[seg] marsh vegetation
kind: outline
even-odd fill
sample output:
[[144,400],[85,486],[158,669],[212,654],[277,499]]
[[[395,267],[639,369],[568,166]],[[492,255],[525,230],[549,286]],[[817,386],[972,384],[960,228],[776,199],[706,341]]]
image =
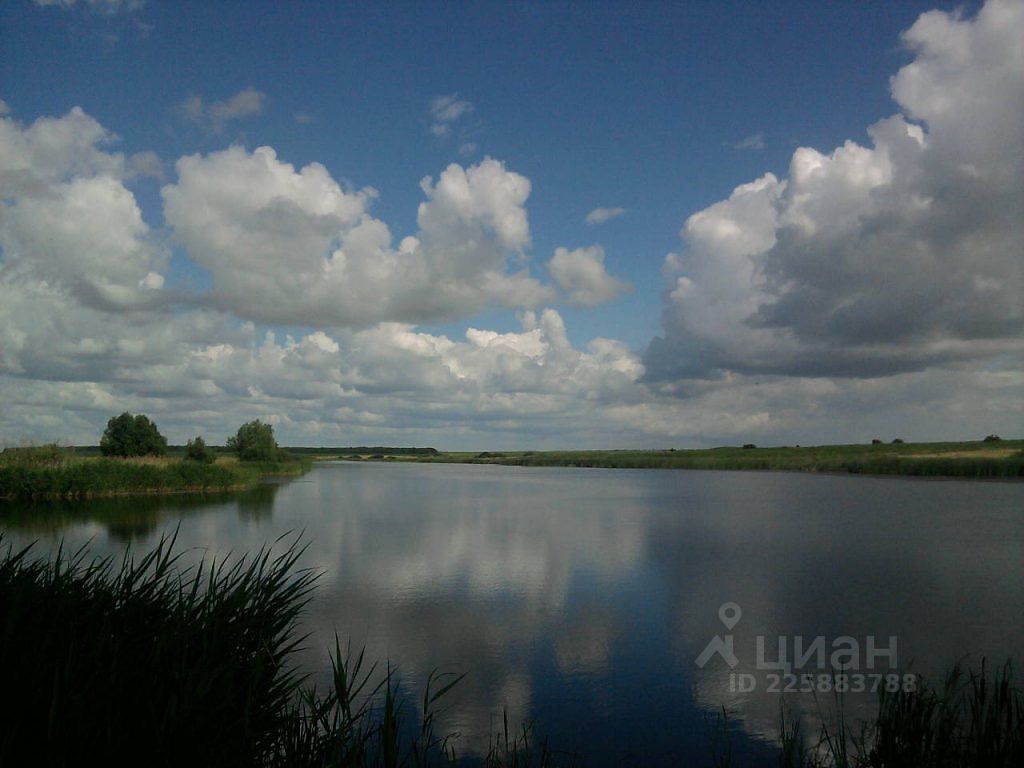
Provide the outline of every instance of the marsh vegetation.
[[70,499],[103,496],[184,492],[212,492],[243,489],[254,485],[264,477],[301,475],[309,469],[310,461],[290,454],[277,446],[271,425],[255,421],[242,425],[224,449],[216,449],[197,436],[182,447],[169,448],[166,440],[148,417],[126,413],[110,419],[98,450],[66,448],[54,444],[7,448],[0,452],[0,499]]
[[[393,460],[526,466],[550,466],[725,470],[758,470],[974,478],[1015,478],[1024,476],[1024,440],[986,440],[970,442],[912,443],[903,442],[817,446],[787,446],[759,448],[753,445],[704,449],[546,451],[442,452],[435,456],[389,454],[382,457]],[[369,458],[338,455],[345,459]]]

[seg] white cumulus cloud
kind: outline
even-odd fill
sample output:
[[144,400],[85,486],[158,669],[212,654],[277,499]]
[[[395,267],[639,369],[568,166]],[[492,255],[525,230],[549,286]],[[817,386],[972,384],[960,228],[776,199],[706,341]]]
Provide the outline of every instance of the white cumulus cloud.
[[892,94],[902,111],[869,127],[870,146],[848,141],[828,154],[804,146],[793,153],[788,178],[780,180],[770,174],[737,188],[729,198],[689,217],[682,232],[686,248],[665,262],[672,280],[664,316],[665,335],[652,343],[645,358],[652,379],[718,377],[727,372],[869,377],[971,362],[1003,365],[1023,350],[1024,318],[1021,244],[1024,240],[1024,57],[1024,4],[1017,0],[991,0],[971,19],[936,11],[922,15],[903,38],[916,57],[891,79]]
[[591,307],[611,301],[631,289],[629,284],[607,273],[604,262],[605,256],[604,249],[597,245],[571,250],[561,247],[556,249],[553,257],[548,263],[548,270],[554,280],[569,296],[570,302],[577,305]]
[[405,237],[395,249],[388,225],[366,213],[374,190],[344,192],[323,166],[313,163],[300,170],[279,160],[271,147],[261,147],[252,152],[236,147],[205,156],[195,155],[177,161],[178,181],[163,188],[165,219],[193,261],[209,270],[214,280],[214,304],[243,318],[303,325],[367,326],[380,321],[427,322],[469,315],[491,301],[511,307],[533,307],[552,299],[552,291],[522,269],[512,269],[531,242],[525,205],[531,183],[491,158],[466,168],[452,163],[435,182],[428,177],[420,184],[426,199],[418,208],[418,233]]
[[77,106],[61,118],[42,118],[26,127],[9,117],[0,118],[0,187],[5,191],[0,206],[0,268],[12,279],[42,279],[66,289],[87,305],[110,308],[126,308],[150,301],[155,287],[160,287],[166,254],[155,245],[132,192],[122,183],[127,173],[124,155],[104,150],[117,139]]

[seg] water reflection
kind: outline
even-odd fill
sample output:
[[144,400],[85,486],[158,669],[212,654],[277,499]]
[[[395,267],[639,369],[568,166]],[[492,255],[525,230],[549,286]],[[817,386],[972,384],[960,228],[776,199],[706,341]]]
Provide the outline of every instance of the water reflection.
[[462,733],[461,750],[483,749],[504,708],[513,722],[535,718],[554,746],[583,753],[592,765],[707,763],[713,734],[704,717],[726,705],[744,728],[733,738],[733,765],[770,762],[780,703],[775,693],[731,693],[724,664],[698,669],[693,662],[709,639],[724,632],[717,610],[727,600],[743,606],[743,618],[733,631],[740,669],[755,669],[755,636],[898,636],[900,660],[925,673],[939,670],[965,653],[1020,657],[1024,620],[1024,485],[766,474],[364,464],[321,465],[302,481],[261,487],[251,494],[215,499],[154,499],[66,505],[53,515],[25,509],[0,511],[0,523],[15,539],[93,539],[95,549],[116,552],[129,537],[139,546],[180,524],[179,543],[201,554],[251,551],[289,531],[305,531],[305,564],[325,569],[306,621],[312,637],[302,663],[322,674],[335,632],[398,666],[411,692],[434,668],[469,673],[452,697],[444,725]]
[[90,539],[102,533],[111,543],[128,544],[136,540],[143,542],[156,541],[161,531],[174,528],[178,521],[196,514],[211,514],[234,508],[240,517],[258,519],[270,517],[280,483],[268,482],[242,492],[137,496],[122,496],[84,500],[67,500],[15,503],[0,500],[0,530],[19,540],[40,540],[45,544],[61,539],[80,540],[87,533]]

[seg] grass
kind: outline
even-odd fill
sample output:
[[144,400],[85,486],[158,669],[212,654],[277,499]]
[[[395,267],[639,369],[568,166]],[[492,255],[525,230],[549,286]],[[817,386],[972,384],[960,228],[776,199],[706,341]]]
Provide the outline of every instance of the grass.
[[[455,738],[436,731],[440,702],[460,678],[436,674],[428,677],[418,716],[400,694],[396,674],[389,665],[383,674],[360,654],[334,647],[332,687],[322,692],[308,686],[291,661],[303,638],[296,634],[297,618],[308,600],[318,574],[295,568],[302,551],[293,544],[276,556],[267,548],[250,558],[183,568],[171,537],[140,557],[89,560],[85,551],[58,554],[53,560],[32,558],[31,549],[0,551],[0,655],[4,684],[0,704],[0,766],[67,766],[80,764],[84,754],[96,765],[203,766],[419,766],[455,763]],[[529,728],[513,733],[506,722],[505,732],[493,738],[490,752],[477,761],[488,767],[551,765],[552,754],[532,742]]]
[[974,478],[1018,478],[1024,476],[1024,440],[1004,440],[996,442],[963,442],[774,447],[756,448],[726,447],[705,449],[556,451],[444,452],[436,456],[391,456],[377,457],[395,461],[407,461],[509,465],[518,466],[553,466],[727,470],[760,470]]
[[210,492],[240,489],[253,486],[263,477],[300,475],[309,470],[310,462],[303,460],[276,462],[239,462],[231,457],[222,457],[212,464],[167,457],[115,458],[84,456],[53,446],[43,446],[36,448],[9,448],[0,453],[0,499],[66,499],[122,495],[182,492]]
[[890,692],[881,689],[878,710],[873,720],[849,727],[840,716],[836,725],[823,725],[816,738],[807,739],[801,731],[800,720],[781,715],[781,738],[780,768],[992,768],[1013,768],[1024,765],[1024,701],[1010,662],[991,674],[983,660],[979,670],[966,669],[960,663],[954,666],[941,685],[933,686],[919,677],[915,689]]

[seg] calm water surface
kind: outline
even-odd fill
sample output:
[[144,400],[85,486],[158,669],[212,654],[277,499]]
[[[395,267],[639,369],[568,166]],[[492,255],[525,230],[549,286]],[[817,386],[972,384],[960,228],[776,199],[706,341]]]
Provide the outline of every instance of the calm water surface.
[[[179,543],[195,555],[251,551],[289,531],[301,531],[309,546],[303,562],[325,572],[305,621],[313,635],[301,662],[315,675],[323,675],[334,633],[397,665],[410,692],[434,669],[469,673],[449,699],[444,725],[461,733],[461,751],[483,749],[505,710],[513,723],[532,720],[554,747],[579,753],[586,765],[708,765],[716,742],[715,713],[728,708],[734,765],[770,763],[780,703],[758,663],[755,638],[765,636],[767,660],[778,660],[779,637],[803,639],[853,637],[863,653],[869,634],[884,648],[896,637],[899,666],[932,675],[963,656],[1024,660],[1024,484],[758,473],[400,464],[320,464],[303,479],[221,499],[181,497],[81,503],[31,508],[0,505],[0,528],[17,544],[38,540],[41,551],[89,541],[97,554],[145,547],[180,525]],[[731,635],[738,671],[757,675],[755,691],[731,691],[729,667],[718,657],[701,669],[694,661],[713,637]],[[743,612],[730,631],[719,618],[719,607],[730,601]],[[793,703],[810,711],[814,704],[806,697]]]

